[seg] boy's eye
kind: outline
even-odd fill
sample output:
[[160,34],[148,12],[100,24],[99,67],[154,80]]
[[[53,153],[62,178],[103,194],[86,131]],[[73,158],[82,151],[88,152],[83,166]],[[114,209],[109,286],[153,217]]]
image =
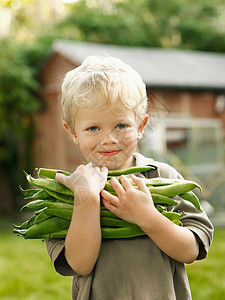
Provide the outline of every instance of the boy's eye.
[[98,127],[94,126],[91,127],[86,130],[93,132],[96,132],[98,129]]
[[127,127],[127,125],[123,124],[118,124],[116,127],[119,129],[123,129]]

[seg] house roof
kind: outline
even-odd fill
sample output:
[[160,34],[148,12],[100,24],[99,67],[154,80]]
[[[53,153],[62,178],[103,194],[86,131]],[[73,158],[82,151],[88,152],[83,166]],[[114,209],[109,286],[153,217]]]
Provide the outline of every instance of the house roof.
[[119,58],[134,68],[141,76],[146,85],[152,88],[187,89],[220,90],[218,91],[225,90],[225,54],[197,51],[156,48],[149,48],[125,46],[121,46],[106,44],[83,42],[63,40],[58,40],[53,45],[53,52],[58,53],[65,57],[78,66],[88,55],[103,55],[105,54]]

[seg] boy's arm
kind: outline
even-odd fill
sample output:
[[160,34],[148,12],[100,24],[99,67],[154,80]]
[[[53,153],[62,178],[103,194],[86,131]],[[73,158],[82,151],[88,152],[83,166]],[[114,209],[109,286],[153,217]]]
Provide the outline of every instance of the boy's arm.
[[99,253],[101,242],[100,211],[100,192],[104,187],[107,177],[107,169],[98,170],[100,169],[85,166],[81,166],[71,176],[67,177],[61,174],[57,174],[56,180],[62,183],[74,191],[74,207],[71,221],[65,241],[65,256],[68,263],[74,271],[82,275],[87,275],[92,271]]
[[121,176],[122,187],[115,178],[111,180],[113,187],[117,193],[118,197],[112,195],[103,190],[101,193],[103,198],[103,204],[112,212],[129,222],[134,223],[143,229],[146,233],[157,245],[164,253],[176,260],[185,263],[191,263],[197,258],[199,251],[199,246],[197,241],[193,232],[186,228],[176,225],[160,213],[155,207],[151,197],[150,193],[145,184],[141,179],[133,176],[132,180],[136,183],[138,189],[134,188],[131,184],[129,180],[127,180],[125,176]]

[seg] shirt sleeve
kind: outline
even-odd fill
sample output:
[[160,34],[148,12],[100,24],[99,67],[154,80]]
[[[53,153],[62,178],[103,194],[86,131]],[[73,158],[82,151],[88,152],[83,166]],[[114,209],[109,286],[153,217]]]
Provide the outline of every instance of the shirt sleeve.
[[[184,200],[179,197],[180,204],[175,207],[174,211],[184,212],[184,214],[180,220],[183,226],[191,230],[194,234],[199,244],[199,253],[197,259],[198,260],[204,259],[207,256],[209,248],[212,242],[214,230],[213,226],[207,215],[205,211],[196,209],[193,204],[188,201]],[[169,165],[164,163],[158,163],[159,171],[159,177],[175,178],[184,179],[180,173],[176,171],[176,169]]]
[[56,271],[57,272],[62,275],[65,276],[73,276],[76,274],[75,272],[70,266],[67,261],[65,257],[65,240],[63,239],[46,239],[45,242],[48,253],[49,256],[51,260]]
[[184,212],[184,214],[181,218],[180,220],[184,227],[185,227],[192,231],[195,235],[199,244],[199,254],[197,258],[197,260],[199,260],[203,259],[207,256],[209,248],[212,242],[214,229],[212,224],[205,212],[204,210],[201,211],[195,208],[194,205],[185,200],[181,199],[181,200],[180,204],[176,207],[176,211]]

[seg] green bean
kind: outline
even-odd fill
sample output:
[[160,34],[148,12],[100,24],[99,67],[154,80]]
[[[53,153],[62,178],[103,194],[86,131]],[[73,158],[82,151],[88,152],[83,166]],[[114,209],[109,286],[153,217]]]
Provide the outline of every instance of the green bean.
[[74,202],[74,198],[73,196],[69,196],[58,192],[52,191],[45,189],[46,192],[52,197],[56,199],[69,204],[73,204]]
[[38,189],[28,189],[24,190],[20,185],[19,188],[24,197],[29,197],[33,195],[39,191]]
[[28,208],[28,209],[35,210],[39,210],[45,207],[46,207],[46,201],[44,200],[35,200],[30,202],[29,202],[24,205],[20,210],[21,211]]
[[27,201],[38,200],[44,199],[45,200],[51,201],[49,200],[55,201],[55,198],[51,196],[45,191],[41,189],[35,191],[37,192],[32,195],[28,197],[23,198]]
[[140,172],[146,172],[152,169],[155,169],[155,167],[151,166],[147,166],[141,167],[138,166],[129,168],[125,169],[119,170],[114,170],[108,171],[108,177],[113,176],[127,175],[130,174]]
[[159,194],[164,195],[170,197],[174,197],[177,195],[179,195],[190,191],[197,187],[199,187],[195,182],[189,181],[184,181],[180,183],[175,183],[171,185],[161,186],[158,187],[148,186],[148,188],[152,195],[153,194]]
[[14,233],[18,235],[19,236],[24,237],[24,235],[28,229],[17,229],[15,228],[11,231]]
[[101,229],[103,239],[104,238],[129,238],[139,236],[146,235],[146,234],[141,228],[137,226],[138,227],[130,227],[128,228],[124,227],[116,228],[102,227]]
[[163,215],[172,221],[177,220],[179,220],[184,214],[185,213],[178,214],[180,213],[174,212],[166,211],[168,212],[162,212],[162,216]]
[[[154,178],[142,178],[141,176],[142,181],[144,181],[147,186],[158,186],[171,185],[175,183],[182,183],[187,182],[187,180],[179,179],[174,179],[158,177]],[[132,182],[132,178],[128,177],[127,177],[130,182],[134,185],[135,185],[133,181]],[[121,183],[120,178],[119,176],[115,176],[120,183]],[[107,182],[110,183],[110,179],[109,178]]]
[[65,203],[58,201],[54,202],[45,200],[34,200],[36,201],[32,201],[24,205],[21,210],[25,209],[26,208],[32,209],[34,210],[38,210],[42,209],[46,207],[48,208],[61,210],[66,209],[73,210],[73,205]]
[[69,229],[63,229],[65,230],[60,230],[52,233],[47,236],[47,238],[65,238],[67,234],[68,230]]
[[56,173],[61,173],[67,176],[71,175],[71,173],[66,171],[54,169],[40,168],[38,168],[36,169],[38,176],[44,176],[50,178],[55,179]]
[[105,217],[101,217],[100,222],[101,220],[101,226],[104,227],[128,227],[126,228],[134,227],[138,227],[136,226],[138,225],[127,222],[126,221],[119,218]]
[[106,209],[102,209],[102,207],[100,213],[101,217],[108,217],[115,218],[119,218],[119,217],[108,210]]
[[156,209],[160,212],[162,212],[166,211],[166,206],[155,204]]
[[151,194],[151,196],[153,200],[154,204],[164,205],[169,206],[173,205],[175,206],[179,204],[179,202],[178,201],[163,195],[159,194]]
[[115,193],[115,191],[112,186],[110,182],[106,181],[108,182],[105,183],[104,190],[111,192],[111,191]]
[[198,197],[196,196],[194,192],[191,191],[178,195],[185,200],[186,200],[192,203],[198,210],[202,211],[199,201]]
[[36,224],[40,223],[52,217],[52,215],[47,214],[45,210],[47,209],[45,207],[42,211],[37,214],[36,213],[35,224]]
[[148,185],[153,186],[158,186],[171,185],[177,183],[182,183],[186,182],[186,180],[180,179],[174,179],[158,177],[156,178],[142,178],[142,179],[145,183],[148,187]]
[[64,194],[68,196],[72,196],[74,195],[72,191],[68,188],[62,184],[53,179],[51,179],[45,178],[47,179],[41,178],[34,179],[31,175],[27,175],[26,177],[28,182],[32,185],[36,186],[43,189],[43,190],[47,190],[59,193]]
[[19,229],[27,229],[35,224],[35,220],[36,216],[34,214],[32,217],[21,224],[20,226],[13,224],[14,228]]
[[52,217],[40,223],[36,224],[35,224],[31,227],[23,232],[23,234],[21,233],[25,239],[35,239],[40,238],[53,232],[68,228],[70,223],[68,220],[63,219],[56,217]]
[[50,215],[58,217],[64,219],[71,221],[72,217],[73,211],[72,209],[62,208],[64,209],[54,208],[46,208],[45,212]]
[[181,221],[179,220],[173,220],[172,222],[177,225],[182,227],[183,225]]

